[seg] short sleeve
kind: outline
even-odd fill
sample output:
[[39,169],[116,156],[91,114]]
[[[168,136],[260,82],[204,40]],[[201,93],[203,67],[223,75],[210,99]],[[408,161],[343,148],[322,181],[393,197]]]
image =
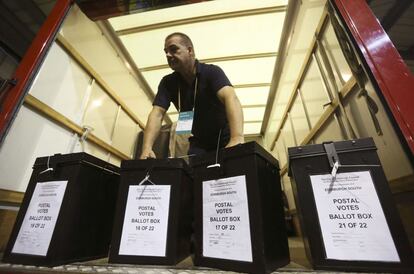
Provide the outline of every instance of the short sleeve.
[[168,90],[166,77],[164,77],[160,82],[159,87],[158,85],[158,90],[153,102],[153,106],[159,106],[165,109],[166,111],[169,108],[171,100],[171,95],[169,91]]
[[210,86],[213,91],[217,93],[219,90],[225,86],[232,86],[229,80],[222,69],[219,67],[214,65],[210,65],[209,71],[209,75],[208,77]]

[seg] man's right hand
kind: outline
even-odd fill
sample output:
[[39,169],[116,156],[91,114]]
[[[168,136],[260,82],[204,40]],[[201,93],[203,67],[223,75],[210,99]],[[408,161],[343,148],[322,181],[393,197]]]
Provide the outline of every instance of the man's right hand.
[[156,156],[153,150],[151,149],[147,149],[149,150],[143,150],[141,154],[140,159],[156,158]]

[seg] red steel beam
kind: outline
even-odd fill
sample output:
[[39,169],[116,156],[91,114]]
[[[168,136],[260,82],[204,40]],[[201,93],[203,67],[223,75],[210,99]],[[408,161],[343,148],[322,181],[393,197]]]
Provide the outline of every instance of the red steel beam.
[[14,86],[8,86],[8,88],[3,91],[0,109],[0,146],[4,139],[8,130],[11,125],[12,121],[20,107],[26,93],[28,87],[33,79],[38,67],[47,51],[50,44],[54,41],[55,35],[59,29],[62,22],[65,16],[69,10],[73,0],[57,0],[55,5],[38,32],[22,59],[14,74],[13,79],[17,79],[17,84]]
[[330,0],[334,3],[356,42],[368,66],[376,80],[382,94],[413,155],[414,153],[414,109],[413,105],[414,99],[414,77],[406,65],[388,36],[369,7],[365,0]]

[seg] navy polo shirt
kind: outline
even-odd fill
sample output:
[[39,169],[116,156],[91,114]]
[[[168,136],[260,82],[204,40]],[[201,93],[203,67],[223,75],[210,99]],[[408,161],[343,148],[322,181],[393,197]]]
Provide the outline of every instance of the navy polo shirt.
[[[194,118],[192,131],[193,137],[189,138],[192,145],[208,150],[213,150],[216,148],[220,130],[221,130],[220,147],[224,147],[228,143],[230,135],[229,127],[226,114],[225,107],[217,97],[217,93],[223,86],[231,86],[231,83],[221,68],[215,65],[200,63],[196,60],[196,75],[198,83],[195,101]],[[178,72],[174,72],[162,78],[159,85],[157,94],[152,104],[168,110],[171,101],[179,110],[178,95],[180,89],[181,105],[181,112],[186,111],[191,111],[194,104],[195,79],[191,86],[184,80]]]

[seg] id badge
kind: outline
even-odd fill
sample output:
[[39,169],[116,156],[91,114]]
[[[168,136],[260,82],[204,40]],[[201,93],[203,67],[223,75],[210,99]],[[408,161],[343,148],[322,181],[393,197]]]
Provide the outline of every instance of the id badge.
[[187,111],[185,112],[180,112],[179,115],[176,130],[176,134],[180,135],[183,134],[187,134],[191,133],[192,129],[193,119],[194,115],[194,111]]

